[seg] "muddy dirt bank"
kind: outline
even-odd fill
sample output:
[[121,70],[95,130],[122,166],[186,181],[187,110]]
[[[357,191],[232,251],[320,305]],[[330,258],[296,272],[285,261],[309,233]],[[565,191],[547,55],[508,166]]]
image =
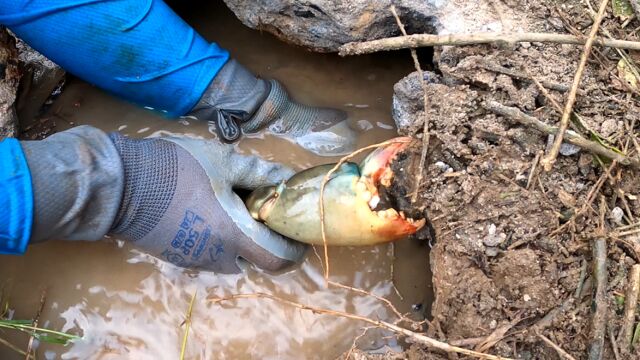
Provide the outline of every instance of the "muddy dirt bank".
[[[583,47],[524,43],[511,47],[481,46],[436,48],[434,73],[426,73],[428,105],[426,114],[430,124],[430,146],[416,207],[428,213],[436,233],[437,241],[430,254],[435,293],[429,334],[435,338],[472,349],[502,356],[524,359],[558,359],[558,353],[541,339],[541,334],[577,359],[585,359],[594,343],[593,302],[595,290],[593,244],[596,239],[605,239],[607,244],[605,297],[601,304],[606,308],[604,359],[640,358],[640,350],[627,348],[628,342],[621,333],[627,281],[631,267],[638,263],[640,239],[634,230],[640,213],[640,181],[638,169],[612,162],[575,147],[565,146],[551,172],[541,170],[540,159],[551,140],[549,135],[487,110],[490,100],[520,110],[550,124],[558,124],[560,115],[544,92],[531,80],[532,76],[545,84],[551,97],[563,104],[570,87]],[[588,63],[575,109],[583,125],[572,123],[572,128],[586,137],[637,157],[640,110],[638,87],[627,81],[619,65],[620,54],[612,49],[595,49]],[[528,31],[578,32],[587,35],[592,23],[587,6],[580,2],[542,2],[510,1],[509,6],[525,15],[520,25]],[[394,114],[400,132],[421,138],[424,110],[421,86],[416,72],[395,85]],[[624,19],[612,16],[610,10],[601,27],[617,38],[638,41],[637,19],[623,28]],[[388,355],[392,358],[434,358],[438,353],[418,348],[404,354]],[[396,165],[398,171],[416,168],[415,161],[422,148],[417,142],[412,155]],[[416,173],[396,177],[397,186],[409,193],[414,189]],[[640,54],[624,52],[631,58],[638,60]],[[635,330],[638,323],[636,314],[631,320]]]

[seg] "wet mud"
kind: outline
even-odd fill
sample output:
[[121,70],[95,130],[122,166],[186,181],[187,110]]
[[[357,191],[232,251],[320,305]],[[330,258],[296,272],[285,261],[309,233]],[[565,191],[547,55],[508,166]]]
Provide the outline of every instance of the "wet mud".
[[[608,245],[604,302],[597,304],[607,310],[603,359],[638,359],[640,353],[620,337],[623,311],[631,266],[638,263],[638,232],[620,235],[625,226],[637,226],[640,204],[636,195],[640,192],[639,170],[598,157],[578,148],[565,147],[550,173],[541,169],[540,158],[550,144],[548,135],[490,111],[485,104],[491,100],[516,108],[549,124],[557,124],[560,118],[551,101],[530,79],[532,75],[542,82],[571,85],[582,47],[536,43],[524,43],[511,46],[473,46],[436,49],[436,72],[428,78],[426,116],[430,122],[430,146],[419,191],[415,209],[427,212],[434,228],[437,240],[430,255],[435,294],[432,323],[427,333],[435,338],[475,350],[512,358],[533,359],[558,359],[558,353],[538,336],[543,335],[576,359],[587,359],[594,345],[594,240],[605,238]],[[636,156],[640,118],[640,105],[637,88],[626,86],[617,65],[619,58],[614,50],[596,49],[587,65],[575,109],[592,135],[572,122],[571,128],[589,138],[601,137],[604,143]],[[572,1],[560,6],[551,1],[532,3],[515,1],[510,8],[528,16],[521,24],[530,31],[577,30],[586,34],[592,23],[583,2]],[[400,132],[421,137],[424,116],[423,95],[417,76],[415,72],[396,85],[397,110],[412,120]],[[631,29],[621,29],[621,20],[608,15],[602,26],[618,38],[638,39]],[[384,358],[447,358],[445,354],[418,347],[401,355],[389,353]],[[400,169],[411,168],[423,148],[418,140],[406,157],[395,166]],[[416,172],[395,178],[400,194],[415,189]],[[568,92],[548,89],[551,97],[563,105]],[[505,73],[512,70],[526,75],[512,76]],[[634,326],[638,324],[637,316],[631,318]]]

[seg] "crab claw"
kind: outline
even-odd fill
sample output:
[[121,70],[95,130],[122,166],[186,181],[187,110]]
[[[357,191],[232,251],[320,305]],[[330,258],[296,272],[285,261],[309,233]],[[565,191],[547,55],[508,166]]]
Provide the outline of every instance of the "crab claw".
[[[397,138],[388,145],[378,148],[363,160],[359,166],[353,163],[344,163],[326,184],[323,199],[325,228],[327,245],[369,245],[397,240],[414,233],[424,225],[425,219],[414,220],[393,208],[377,209],[380,201],[378,190],[379,185],[389,186],[394,175],[390,165],[399,153],[408,146],[411,138]],[[319,208],[320,190],[324,177],[335,165],[329,164],[308,169],[298,173],[284,183],[276,187],[256,189],[245,203],[253,217],[263,222],[272,229],[290,238],[310,244],[323,244]]]
[[379,221],[372,220],[372,224],[376,225],[374,229],[378,235],[391,241],[410,235],[414,233],[424,226],[426,220],[422,219],[416,221],[406,217],[404,213],[398,211],[392,208],[384,209],[376,211],[380,200],[378,189],[380,185],[390,187],[394,174],[391,168],[391,163],[401,151],[405,150],[411,141],[411,137],[400,137],[393,140],[391,144],[378,148],[366,157],[360,164],[361,174],[360,178],[357,183],[355,189],[357,195],[367,201],[367,204],[372,213],[383,220]]
[[397,154],[407,148],[411,140],[411,137],[400,137],[393,139],[393,142],[386,146],[378,148],[368,155],[360,164],[361,173],[361,177],[365,177],[369,178],[374,182],[379,182],[383,175],[392,176],[390,165]]

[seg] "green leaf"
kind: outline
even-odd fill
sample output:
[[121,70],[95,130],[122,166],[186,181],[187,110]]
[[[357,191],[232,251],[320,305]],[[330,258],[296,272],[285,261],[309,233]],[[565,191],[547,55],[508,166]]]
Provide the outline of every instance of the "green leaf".
[[0,320],[0,325],[5,324],[10,326],[11,325],[30,325],[32,324],[32,320]]
[[638,325],[637,323],[633,336],[632,340],[632,344],[634,347],[640,337],[640,322]]
[[638,70],[634,68],[634,64],[630,60],[629,62],[624,58],[619,61],[617,65],[618,73],[619,77],[626,81],[630,87],[636,90],[638,89],[638,83],[640,79],[638,76]]
[[53,335],[36,333],[32,335],[36,339],[42,342],[53,344],[67,345],[70,341],[72,339],[70,339],[66,337],[62,337],[57,335]]
[[615,296],[615,301],[618,306],[620,306],[624,305],[625,301],[625,297],[623,296]]
[[624,21],[630,17],[634,14],[633,8],[630,3],[630,0],[612,0],[613,15],[619,18]]

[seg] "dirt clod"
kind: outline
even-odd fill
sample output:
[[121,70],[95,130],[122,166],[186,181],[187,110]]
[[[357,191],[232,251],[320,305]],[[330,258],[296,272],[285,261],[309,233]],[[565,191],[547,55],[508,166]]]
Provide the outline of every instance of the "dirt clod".
[[[536,334],[542,334],[576,359],[586,359],[592,338],[592,246],[594,239],[605,236],[608,244],[607,325],[616,337],[621,327],[620,294],[624,294],[629,268],[636,263],[640,236],[623,232],[634,227],[640,214],[638,171],[574,147],[563,150],[551,172],[544,172],[538,162],[547,149],[548,135],[487,111],[481,104],[491,100],[515,108],[556,127],[561,115],[552,102],[564,103],[582,51],[582,47],[529,43],[507,47],[489,46],[449,47],[435,50],[434,72],[427,84],[428,109],[422,105],[422,90],[416,73],[407,76],[394,87],[394,115],[401,134],[417,136],[422,131],[425,112],[430,124],[431,143],[424,169],[413,169],[420,155],[421,144],[418,140],[394,165],[393,195],[401,197],[415,190],[415,171],[423,171],[424,180],[418,192],[418,201],[412,205],[405,199],[403,212],[422,211],[431,219],[437,240],[430,256],[436,297],[432,309],[433,325],[429,335],[501,356],[530,359],[558,359],[558,353]],[[621,83],[616,66],[620,57],[616,51],[596,48],[588,63],[574,110],[579,119],[572,122],[571,128],[586,138],[599,141],[604,146],[638,157],[638,126],[640,122],[640,92]],[[521,27],[529,31],[555,31],[588,33],[591,24],[588,7],[578,1],[569,1],[560,6],[551,1],[535,2],[515,1],[526,17],[521,18]],[[638,40],[638,34],[621,26],[619,20],[608,16],[601,27],[618,38]],[[621,358],[640,358],[639,350],[618,347]],[[604,359],[614,359],[612,343],[608,338],[604,344]],[[545,85],[546,95],[531,78]],[[426,348],[424,358],[431,358]]]

